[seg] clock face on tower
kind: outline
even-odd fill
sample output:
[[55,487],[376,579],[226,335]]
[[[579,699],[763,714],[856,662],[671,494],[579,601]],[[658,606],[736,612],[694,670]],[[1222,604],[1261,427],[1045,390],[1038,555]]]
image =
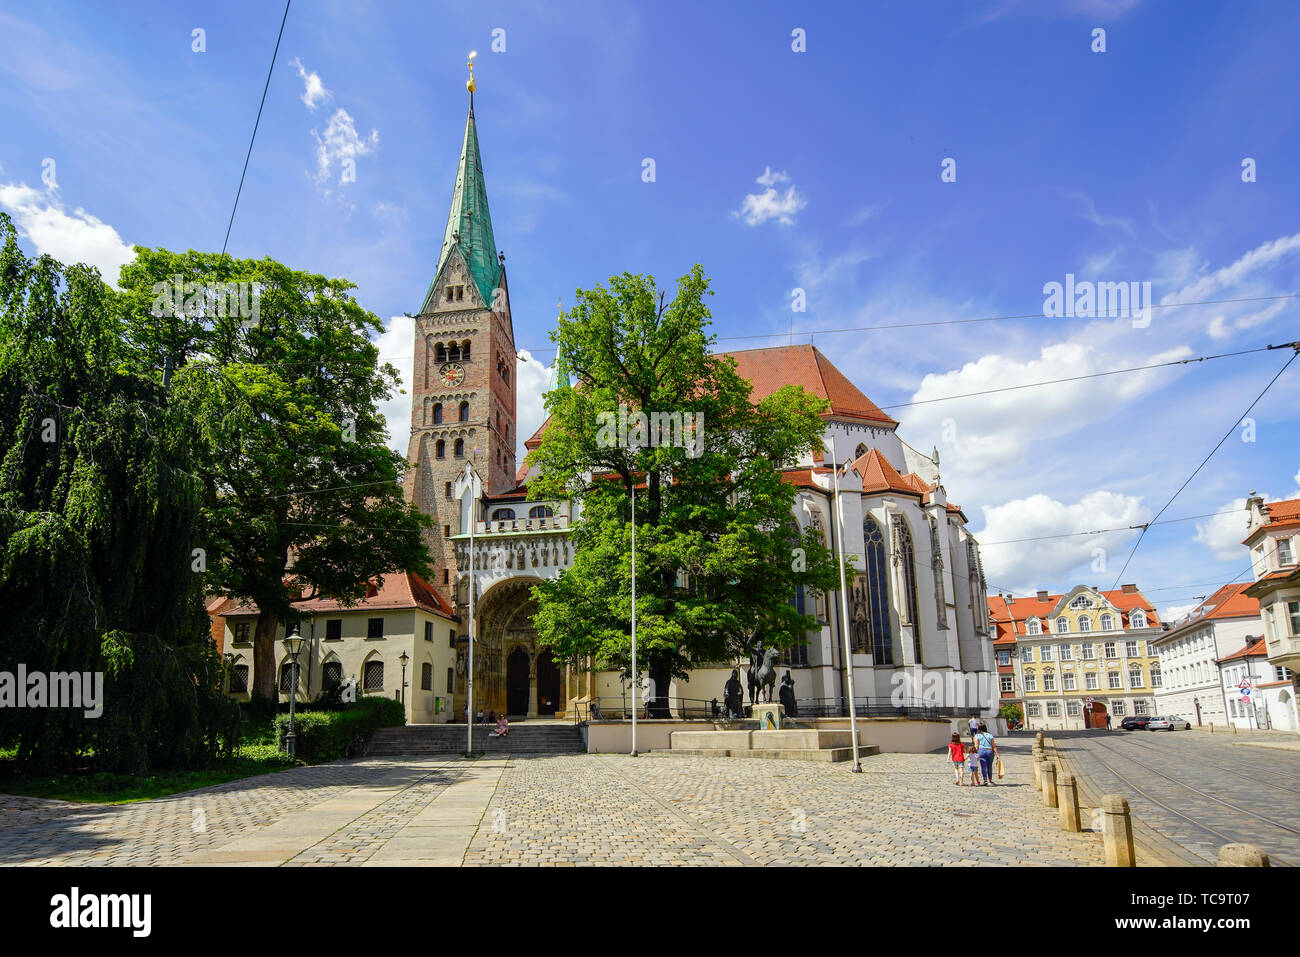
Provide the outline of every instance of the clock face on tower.
[[450,387],[454,387],[460,385],[463,381],[465,377],[465,370],[459,363],[451,362],[443,365],[439,372],[439,376],[443,384]]

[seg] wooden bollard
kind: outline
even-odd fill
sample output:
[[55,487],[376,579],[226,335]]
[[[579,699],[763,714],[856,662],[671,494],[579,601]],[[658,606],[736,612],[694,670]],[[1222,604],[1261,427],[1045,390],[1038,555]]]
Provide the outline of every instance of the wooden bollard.
[[1060,811],[1061,826],[1064,831],[1077,832],[1081,831],[1081,822],[1077,786],[1074,776],[1068,773],[1063,773],[1058,783],[1058,804]]
[[1129,804],[1123,796],[1112,794],[1103,796],[1102,801],[1102,830],[1106,866],[1119,867],[1135,867],[1135,853]]
[[1057,785],[1057,770],[1054,763],[1046,761],[1043,767],[1043,802],[1045,807],[1056,807],[1058,802]]
[[1271,867],[1268,855],[1255,845],[1239,843],[1231,843],[1222,846],[1219,851],[1218,858],[1218,867]]

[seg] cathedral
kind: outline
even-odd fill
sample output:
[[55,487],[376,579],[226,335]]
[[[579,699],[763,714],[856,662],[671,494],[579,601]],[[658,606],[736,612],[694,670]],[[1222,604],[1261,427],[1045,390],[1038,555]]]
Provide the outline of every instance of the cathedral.
[[[415,340],[406,498],[434,519],[427,540],[437,572],[431,586],[459,624],[447,702],[423,711],[437,721],[461,717],[466,704],[470,591],[473,586],[474,707],[520,716],[581,715],[595,701],[627,700],[628,686],[615,672],[557,664],[535,643],[533,584],[558,575],[572,562],[569,525],[581,517],[570,502],[531,499],[527,465],[516,462],[516,353],[505,257],[496,247],[475,117],[471,76],[469,109],[448,218],[436,270],[414,320]],[[800,701],[844,702],[847,697],[846,671],[852,669],[855,698],[918,705],[923,689],[962,683],[986,690],[995,677],[980,553],[961,507],[949,501],[940,479],[938,455],[918,452],[902,440],[890,419],[813,345],[792,345],[730,353],[758,401],[785,384],[797,384],[830,403],[824,415],[826,454],[817,453],[784,472],[799,491],[792,518],[801,528],[816,527],[828,546],[852,558],[857,569],[844,595],[795,596],[794,600],[818,621],[805,646],[786,653],[780,671],[791,671]],[[718,699],[733,662],[700,663],[688,682],[673,682],[670,698]],[[929,704],[989,712],[998,698],[995,690],[968,701],[928,700]],[[538,446],[546,424],[523,443],[528,450]],[[466,479],[470,464],[479,482]]]

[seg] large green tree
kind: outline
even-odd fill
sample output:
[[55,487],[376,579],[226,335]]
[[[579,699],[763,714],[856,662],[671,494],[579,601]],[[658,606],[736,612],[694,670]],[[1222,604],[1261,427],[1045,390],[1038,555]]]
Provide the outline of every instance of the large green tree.
[[16,747],[20,762],[43,771],[67,766],[92,749],[97,769],[139,772],[151,767],[197,766],[234,744],[239,712],[223,693],[221,663],[210,641],[201,580],[191,572],[192,529],[200,520],[201,486],[193,471],[191,422],[166,405],[159,383],[139,373],[125,340],[114,294],[93,269],[23,256],[11,221],[0,213],[0,620],[0,670],[14,676],[23,665],[28,672],[103,673],[102,714],[86,716],[86,708],[0,708],[0,747]]
[[[552,336],[559,348],[560,386],[546,396],[550,425],[529,460],[538,475],[530,484],[530,498],[572,499],[582,512],[571,533],[575,563],[558,578],[536,586],[538,639],[559,659],[589,658],[627,671],[630,665],[632,493],[636,487],[636,591],[638,672],[645,667],[655,685],[654,711],[662,714],[671,678],[688,678],[692,663],[733,660],[761,637],[768,647],[789,648],[804,642],[816,619],[794,607],[795,587],[826,591],[837,583],[838,567],[815,531],[800,534],[791,517],[797,489],[783,479],[781,469],[821,445],[823,401],[791,385],[753,404],[750,384],[736,373],[734,360],[712,354],[707,281],[699,265],[681,279],[670,303],[651,277],[625,273],[579,296]],[[637,431],[643,412],[651,429],[672,421],[681,427],[676,445]]]
[[136,247],[137,259],[123,268],[120,283],[127,331],[149,373],[166,384],[167,400],[193,424],[195,471],[203,488],[202,514],[192,537],[210,589],[253,600],[259,611],[254,640],[254,698],[272,702],[276,697],[275,624],[297,620],[294,603],[325,593],[347,604],[363,598],[369,581],[400,568],[429,575],[429,557],[420,532],[428,520],[402,498],[405,458],[386,447],[384,421],[376,406],[398,387],[398,371],[381,361],[369,334],[382,331],[381,321],[354,301],[349,281],[293,270],[271,259],[239,260],[224,255]]

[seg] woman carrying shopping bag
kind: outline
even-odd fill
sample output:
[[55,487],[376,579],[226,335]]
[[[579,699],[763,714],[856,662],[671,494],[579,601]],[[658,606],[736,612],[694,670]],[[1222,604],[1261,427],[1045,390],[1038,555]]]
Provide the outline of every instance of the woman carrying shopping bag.
[[1000,758],[993,735],[988,730],[982,730],[976,734],[976,741],[984,786],[991,785],[993,781],[993,763],[995,758]]

